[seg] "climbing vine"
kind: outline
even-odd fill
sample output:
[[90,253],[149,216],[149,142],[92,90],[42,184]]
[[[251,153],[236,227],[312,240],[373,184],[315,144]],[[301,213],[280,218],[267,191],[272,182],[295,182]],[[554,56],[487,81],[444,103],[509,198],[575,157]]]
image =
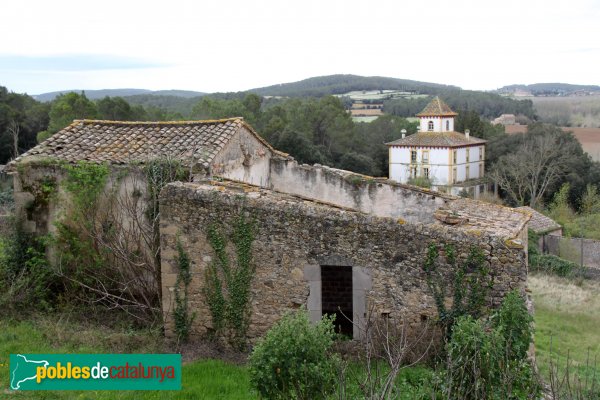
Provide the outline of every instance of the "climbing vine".
[[188,308],[188,289],[191,282],[190,264],[190,260],[188,255],[183,248],[182,244],[178,240],[177,245],[178,254],[176,257],[176,261],[178,268],[178,272],[175,287],[175,305],[174,314],[175,330],[177,334],[178,340],[185,342],[188,340],[191,329],[191,325],[195,317],[195,314],[190,315]]
[[74,165],[65,165],[64,168],[66,172],[65,187],[66,191],[70,193],[73,204],[79,212],[85,216],[88,213],[95,207],[100,194],[104,191],[107,181],[109,173],[109,167],[105,164],[97,164],[89,162],[81,161]]
[[[164,186],[172,182],[179,180],[185,181],[187,177],[186,172],[180,161],[170,158],[159,158],[147,162],[144,167],[144,173],[146,180],[147,193],[148,197],[146,208],[146,215],[149,225],[148,232],[150,236],[148,242],[153,259],[153,267],[156,282],[160,282],[161,278],[160,273],[161,268],[160,239],[160,224],[159,201],[159,195]],[[160,284],[157,285],[159,298],[162,298],[161,288]],[[138,197],[142,194],[138,191],[132,194]]]
[[54,241],[60,252],[60,260],[57,268],[59,275],[78,282],[78,286],[93,284],[93,275],[88,273],[90,269],[95,270],[102,267],[103,259],[98,247],[94,242],[95,218],[99,199],[105,188],[108,179],[109,169],[107,165],[81,161],[73,165],[66,164],[62,166],[65,173],[64,186],[72,205],[65,210],[66,214],[62,220],[55,222],[56,234]]
[[[428,248],[423,268],[426,274],[427,283],[430,289],[435,302],[439,317],[439,322],[445,331],[446,337],[450,338],[453,325],[459,317],[469,315],[477,319],[485,312],[486,300],[490,290],[493,286],[493,278],[490,273],[490,269],[485,263],[485,258],[481,250],[475,247],[471,248],[466,260],[462,264],[457,262],[456,250],[453,245],[447,244],[442,247],[451,277],[444,276],[439,269],[440,261],[440,250],[438,245],[432,243]],[[448,293],[448,288],[452,290],[452,306],[448,308],[445,301]]]
[[152,160],[146,163],[144,170],[147,182],[147,188],[149,200],[148,209],[148,220],[153,221],[158,218],[158,212],[159,196],[160,192],[166,184],[176,181],[187,181],[186,172],[181,163],[177,160],[166,158]]
[[208,228],[208,239],[215,253],[215,257],[206,271],[206,284],[204,292],[212,318],[215,335],[225,332],[228,336],[230,344],[239,349],[243,349],[250,320],[250,287],[254,272],[251,248],[254,238],[252,221],[247,221],[242,213],[237,220],[231,239],[235,248],[236,263],[232,263],[229,258],[226,239],[217,225],[213,224]]

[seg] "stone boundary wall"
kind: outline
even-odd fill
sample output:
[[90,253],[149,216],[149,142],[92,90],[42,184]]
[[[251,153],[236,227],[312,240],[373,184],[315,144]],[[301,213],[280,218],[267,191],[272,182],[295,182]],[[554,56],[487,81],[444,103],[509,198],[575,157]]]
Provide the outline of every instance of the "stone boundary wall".
[[425,279],[422,265],[429,243],[454,243],[459,259],[465,259],[471,246],[476,245],[483,250],[495,280],[489,303],[497,307],[505,293],[513,288],[525,289],[527,272],[525,249],[506,245],[503,237],[458,230],[450,226],[401,223],[396,219],[379,217],[305,201],[295,197],[241,185],[236,189],[215,184],[172,183],[161,192],[161,238],[163,305],[166,335],[173,338],[174,328],[172,314],[174,299],[174,287],[177,276],[177,239],[191,258],[192,283],[189,288],[189,308],[196,316],[192,328],[193,336],[203,336],[211,330],[212,324],[203,293],[205,285],[205,271],[215,255],[207,239],[207,230],[211,224],[218,224],[229,236],[240,213],[254,220],[256,229],[253,245],[253,262],[256,268],[251,290],[251,323],[248,335],[252,341],[264,334],[286,311],[308,306],[312,320],[320,316],[320,265],[352,267],[354,317],[359,323],[371,309],[376,315],[384,314],[396,322],[402,319],[418,329],[437,313]]
[[439,207],[456,198],[451,196],[425,189],[400,184],[384,178],[373,178],[350,172],[318,165],[299,165],[295,160],[275,157],[271,161],[270,184],[269,188],[279,192],[288,193],[357,210],[366,213],[384,217],[401,218],[407,221],[427,223],[433,222],[433,213]]
[[543,252],[555,255],[580,265],[583,263],[583,266],[594,269],[600,269],[600,241],[590,239],[572,238],[554,235],[545,235],[540,238]]

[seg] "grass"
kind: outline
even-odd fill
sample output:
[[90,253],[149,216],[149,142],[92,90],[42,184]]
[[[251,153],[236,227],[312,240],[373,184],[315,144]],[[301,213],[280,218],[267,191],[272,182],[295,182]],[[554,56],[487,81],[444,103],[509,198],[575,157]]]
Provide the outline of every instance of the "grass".
[[133,391],[127,392],[97,391],[75,392],[67,391],[55,392],[51,391],[15,392],[8,390],[9,374],[8,358],[11,353],[148,353],[164,351],[159,331],[144,331],[122,328],[114,329],[83,324],[65,320],[63,316],[45,316],[39,316],[26,321],[18,321],[10,319],[0,319],[0,398],[19,399],[184,399],[252,399],[257,397],[251,391],[248,372],[246,367],[227,363],[219,360],[202,360],[184,364],[182,374],[182,390],[174,392],[158,391]]
[[[99,399],[103,400],[116,399],[215,399],[256,399],[257,395],[251,388],[248,367],[244,365],[237,365],[218,360],[208,359],[184,363],[182,371],[182,391],[128,391],[124,392],[108,391],[12,391],[8,389],[9,377],[8,355],[17,353],[157,353],[168,351],[164,346],[160,332],[149,330],[136,330],[125,327],[112,328],[72,321],[63,314],[42,315],[38,315],[24,320],[0,318],[0,398],[60,400],[65,399]],[[428,387],[425,383],[434,374],[430,368],[420,366],[403,369],[397,378],[399,392],[397,398],[402,399],[414,399],[428,393]],[[365,370],[362,365],[352,362],[347,369],[346,393],[352,398],[362,398],[359,384],[365,377]],[[381,364],[381,371],[385,374],[387,367]],[[330,397],[337,399],[339,395],[335,394]]]
[[[600,385],[600,282],[583,280],[575,281],[557,277],[542,275],[530,275],[529,280],[529,287],[532,292],[534,301],[536,330],[535,336],[536,356],[542,377],[547,380],[551,357],[563,372],[568,359],[571,360],[572,370],[582,378],[593,379]],[[598,368],[593,368],[595,356],[597,358]]]
[[[125,326],[111,328],[74,320],[65,314],[34,316],[24,320],[0,318],[0,398],[17,399],[182,399],[254,399],[258,396],[251,390],[248,367],[210,359],[185,363],[183,367],[182,390],[174,392],[158,391],[148,391],[114,392],[110,391],[60,392],[15,392],[8,390],[9,374],[8,356],[12,353],[158,353],[168,351],[164,346],[160,331],[135,329]],[[594,354],[600,363],[600,282],[571,280],[538,274],[529,276],[529,285],[534,297],[536,329],[535,339],[537,360],[542,376],[547,380],[551,356],[563,370],[568,358],[571,360],[574,372],[583,378],[594,379],[600,386],[600,370],[594,375],[594,368],[586,366],[589,351],[592,365]],[[423,384],[432,374],[432,370],[422,367],[404,369],[397,380],[401,390],[401,399],[415,398],[426,390]],[[361,379],[361,366],[352,365],[349,371],[348,392],[360,396],[356,381]]]

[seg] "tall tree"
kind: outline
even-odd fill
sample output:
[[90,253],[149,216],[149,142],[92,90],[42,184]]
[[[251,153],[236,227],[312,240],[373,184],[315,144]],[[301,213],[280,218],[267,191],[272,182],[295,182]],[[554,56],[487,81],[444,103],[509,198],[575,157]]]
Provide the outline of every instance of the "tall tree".
[[84,92],[80,94],[72,92],[60,95],[52,102],[49,114],[50,120],[47,131],[38,132],[38,142],[41,142],[55,133],[72,123],[76,119],[92,119],[97,118],[98,112],[95,104],[87,98]]
[[512,152],[501,156],[492,168],[490,176],[505,192],[513,202],[519,205],[528,205],[532,207],[538,206],[542,201],[549,188],[562,182],[563,178],[568,174],[571,166],[570,159],[577,151],[578,144],[570,140],[570,135],[552,126],[537,126],[527,136],[523,136],[523,142]]
[[9,92],[6,88],[0,86],[0,163],[5,163],[17,155],[27,150],[36,144],[36,136],[37,132],[46,129],[48,124],[48,115],[49,105],[39,102],[27,95]]
[[97,113],[99,118],[107,120],[128,121],[132,120],[135,116],[134,111],[130,105],[130,104],[120,97],[109,97],[107,96],[102,99],[97,101]]

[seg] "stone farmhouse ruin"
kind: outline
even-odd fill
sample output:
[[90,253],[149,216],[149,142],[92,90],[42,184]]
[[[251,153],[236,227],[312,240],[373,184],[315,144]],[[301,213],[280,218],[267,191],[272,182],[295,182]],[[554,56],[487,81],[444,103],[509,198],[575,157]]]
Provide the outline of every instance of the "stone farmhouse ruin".
[[[213,121],[153,122],[77,121],[12,162],[7,169],[13,174],[17,208],[25,216],[27,229],[40,233],[53,232],[52,222],[59,218],[62,205],[50,199],[47,204],[30,207],[43,180],[54,178],[60,191],[62,176],[55,162],[70,163],[85,161],[109,164],[115,177],[125,165],[133,177],[136,168],[152,159],[166,156],[181,160],[192,173],[191,181],[169,183],[160,193],[160,280],[165,327],[168,337],[174,334],[173,312],[179,242],[190,257],[192,279],[189,288],[189,308],[196,314],[191,333],[199,337],[212,331],[212,323],[203,289],[206,285],[206,270],[216,255],[208,239],[208,228],[217,223],[229,234],[241,214],[254,221],[254,240],[252,244],[252,262],[255,269],[251,285],[251,308],[248,338],[252,340],[264,334],[286,311],[306,307],[313,321],[319,320],[324,313],[343,312],[352,322],[347,324],[340,322],[339,328],[357,338],[361,336],[361,326],[369,312],[395,319],[402,319],[417,327],[436,315],[434,301],[428,288],[422,266],[427,247],[432,243],[453,244],[460,259],[465,259],[472,245],[481,248],[495,281],[489,302],[497,306],[506,292],[514,288],[524,290],[527,276],[527,228],[529,213],[402,184],[382,178],[369,177],[320,165],[300,165],[290,156],[274,149],[240,118]],[[119,189],[123,193],[134,190],[131,178],[121,179]]]

